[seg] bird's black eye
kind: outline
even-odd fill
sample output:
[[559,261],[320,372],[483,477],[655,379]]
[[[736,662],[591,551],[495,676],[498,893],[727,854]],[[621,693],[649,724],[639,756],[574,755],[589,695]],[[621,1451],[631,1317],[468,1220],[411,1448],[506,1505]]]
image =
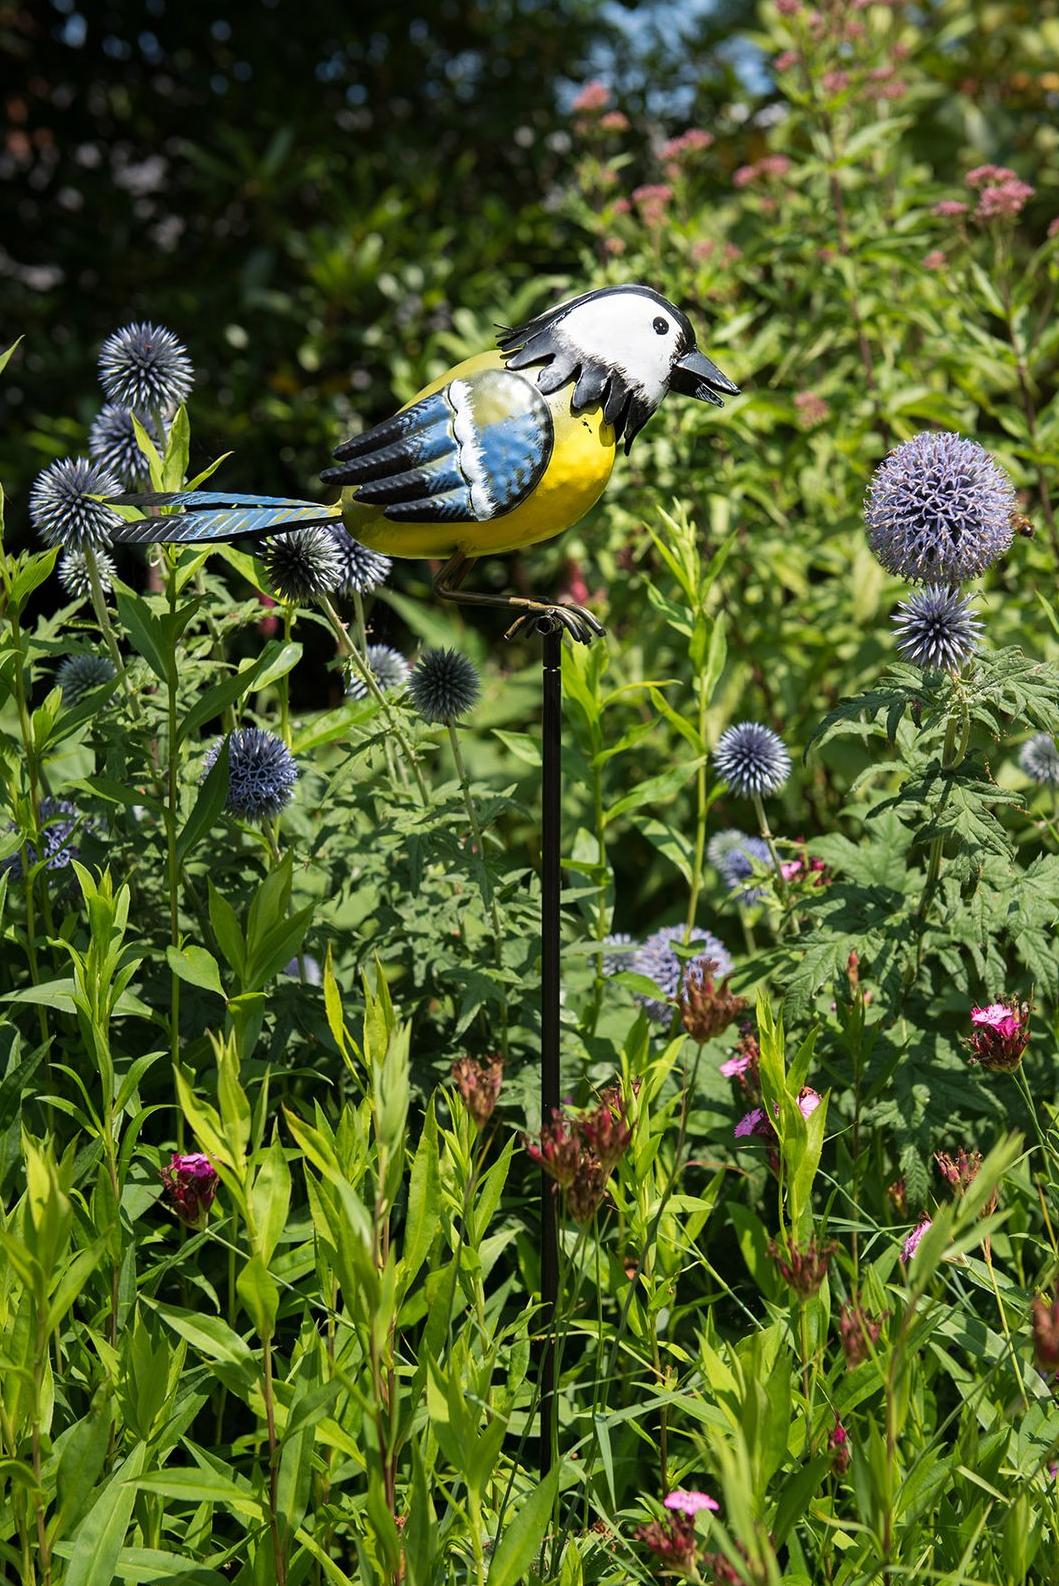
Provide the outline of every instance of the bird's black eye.
[[669,324],[663,317],[659,316],[654,319],[653,324],[653,328],[656,333],[660,335],[665,335],[669,329]]

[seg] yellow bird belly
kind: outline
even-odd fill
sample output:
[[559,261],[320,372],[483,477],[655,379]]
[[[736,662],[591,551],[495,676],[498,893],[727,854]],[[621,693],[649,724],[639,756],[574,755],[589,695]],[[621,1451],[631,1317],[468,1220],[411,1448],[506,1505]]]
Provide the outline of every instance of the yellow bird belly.
[[[545,397],[553,424],[553,450],[546,470],[527,498],[512,510],[489,521],[429,523],[391,522],[383,516],[382,509],[356,503],[353,487],[342,490],[342,518],[349,533],[362,544],[396,558],[446,558],[460,551],[470,556],[505,553],[546,540],[573,526],[594,504],[606,486],[613,468],[616,446],[612,427],[604,421],[600,406],[575,415],[570,410],[572,389],[569,385]],[[452,380],[507,366],[500,352],[487,352],[466,360],[423,389],[406,407],[436,392]]]

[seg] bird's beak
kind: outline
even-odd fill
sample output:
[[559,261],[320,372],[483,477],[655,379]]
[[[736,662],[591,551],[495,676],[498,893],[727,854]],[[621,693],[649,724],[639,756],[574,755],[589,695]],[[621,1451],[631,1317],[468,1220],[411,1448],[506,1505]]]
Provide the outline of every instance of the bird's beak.
[[713,362],[698,350],[693,350],[679,359],[673,366],[670,378],[670,389],[699,400],[707,401],[723,407],[722,397],[739,395],[739,388],[721,372]]

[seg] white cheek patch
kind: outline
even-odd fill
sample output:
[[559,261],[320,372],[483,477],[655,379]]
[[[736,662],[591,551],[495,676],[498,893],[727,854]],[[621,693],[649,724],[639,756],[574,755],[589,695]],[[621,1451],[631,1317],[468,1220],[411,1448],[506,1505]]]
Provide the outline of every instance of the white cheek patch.
[[654,330],[653,320],[660,316],[657,305],[632,293],[611,293],[579,306],[562,319],[556,327],[556,336],[575,359],[580,356],[617,370],[627,385],[637,390],[652,404],[659,402],[666,391],[678,334],[677,327],[670,322],[669,332],[661,335]]

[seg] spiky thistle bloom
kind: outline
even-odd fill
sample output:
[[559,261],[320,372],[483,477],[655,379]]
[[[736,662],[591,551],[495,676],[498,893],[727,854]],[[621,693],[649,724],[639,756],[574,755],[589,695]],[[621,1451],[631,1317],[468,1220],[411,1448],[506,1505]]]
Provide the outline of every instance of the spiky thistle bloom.
[[985,572],[1012,545],[1015,490],[1006,472],[980,444],[953,433],[923,432],[894,449],[874,472],[865,505],[868,540],[873,553],[887,571],[915,583],[954,585]]
[[343,527],[337,527],[329,531],[334,541],[341,567],[339,587],[342,594],[369,594],[384,583],[392,568],[392,561],[389,557],[372,550],[353,539]]
[[[383,644],[372,644],[367,647],[366,656],[367,663],[376,684],[381,692],[398,691],[405,686],[411,674],[411,668],[407,660],[393,647]],[[346,691],[347,697],[356,700],[366,698],[368,691],[367,686],[358,674],[352,672]]]
[[762,724],[746,721],[727,728],[719,740],[713,755],[716,774],[737,795],[747,797],[771,795],[782,788],[789,776],[791,768],[790,754],[778,734]]
[[[41,838],[42,850],[39,855],[36,847],[31,841],[24,844],[29,867],[35,866],[39,857],[44,859],[46,869],[53,872],[65,869],[79,855],[79,849],[71,838],[79,819],[79,813],[75,805],[67,800],[48,797],[40,802]],[[0,871],[6,870],[16,881],[24,876],[21,847],[0,863]],[[6,830],[11,833],[17,829],[13,823],[7,823]]]
[[1045,732],[1036,735],[1025,743],[1019,753],[1019,764],[1024,773],[1034,781],[1042,785],[1059,786],[1059,750],[1053,737]]
[[48,544],[81,550],[109,545],[114,531],[123,520],[102,501],[94,499],[121,493],[120,482],[86,457],[62,459],[51,464],[38,475],[29,493],[29,515],[34,526]]
[[65,657],[56,671],[56,681],[61,690],[64,702],[73,705],[92,689],[112,679],[116,674],[116,668],[108,657],[96,654],[78,654]]
[[414,705],[422,719],[429,723],[451,723],[467,713],[474,705],[481,693],[477,670],[469,660],[454,649],[434,649],[425,651],[410,676],[409,687]]
[[957,671],[977,649],[983,625],[976,616],[970,599],[957,589],[933,584],[915,593],[899,605],[893,619],[898,634],[897,647],[903,658],[924,670],[940,670]]
[[[90,455],[101,467],[131,488],[139,488],[149,480],[149,464],[139,445],[134,428],[132,410],[109,402],[104,406],[89,428],[88,447]],[[138,416],[157,448],[159,439],[155,424],[150,415]]]
[[760,887],[739,887],[758,869],[771,867],[771,858],[767,844],[760,838],[732,829],[714,834],[707,847],[707,857],[720,873],[730,891],[738,891],[738,901],[748,904],[758,901],[762,897],[764,889]]
[[204,1226],[218,1187],[219,1175],[209,1158],[204,1153],[173,1153],[168,1165],[161,1170],[165,1201],[181,1222],[190,1227],[200,1228]]
[[707,974],[722,978],[732,972],[732,960],[725,946],[710,932],[695,928],[688,944],[693,956],[683,959],[675,949],[684,945],[685,927],[678,925],[659,927],[640,947],[632,957],[629,968],[655,982],[666,1000],[659,1000],[637,992],[637,997],[651,1018],[657,1022],[668,1024],[674,1012],[674,1005],[683,990],[688,974],[702,975]]
[[331,532],[321,527],[308,527],[272,537],[264,542],[261,552],[261,559],[273,591],[280,599],[292,604],[309,601],[338,590],[342,577],[342,563]]
[[[236,729],[229,736],[229,785],[225,810],[248,821],[261,822],[278,815],[291,800],[298,775],[297,765],[289,749],[277,735],[260,728]],[[225,740],[220,738],[209,750],[204,761],[201,781],[215,764]]]
[[102,345],[99,358],[99,374],[105,393],[114,403],[140,413],[173,409],[185,401],[193,386],[193,368],[185,347],[169,330],[146,321],[125,326],[109,335]]
[[[88,598],[91,594],[91,583],[86,556],[82,550],[72,549],[64,552],[58,563],[58,576],[60,584],[66,592],[77,598]],[[100,585],[104,592],[110,592],[116,568],[112,557],[103,549],[96,549],[94,554]]]
[[[608,978],[630,968],[632,955],[625,952],[605,952],[603,956],[603,975]],[[631,934],[624,932],[610,933],[603,941],[603,947],[613,949],[632,946],[634,939]]]

